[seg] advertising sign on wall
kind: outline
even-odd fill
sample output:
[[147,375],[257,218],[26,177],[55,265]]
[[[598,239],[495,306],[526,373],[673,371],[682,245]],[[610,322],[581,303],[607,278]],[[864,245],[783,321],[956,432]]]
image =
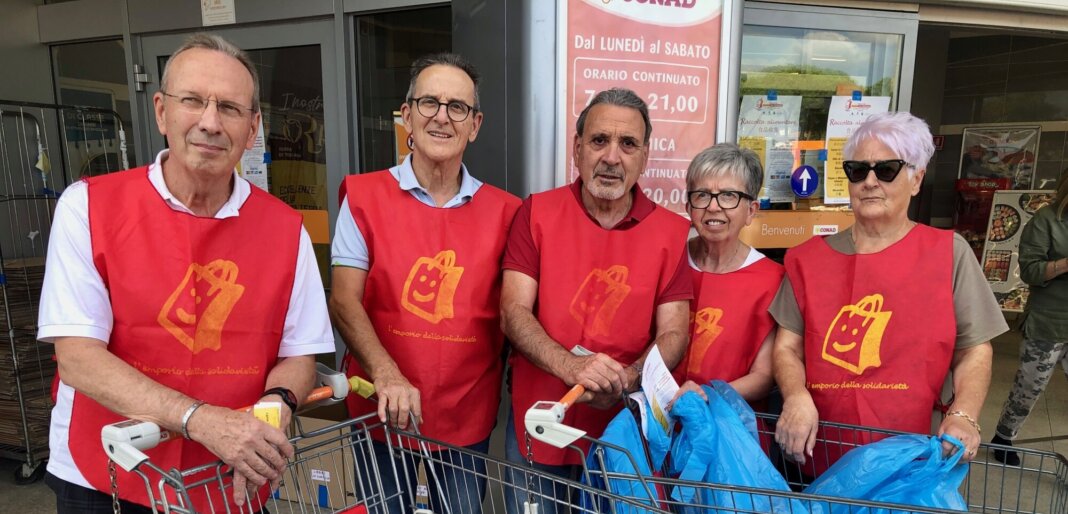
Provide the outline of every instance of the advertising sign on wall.
[[1023,312],[1029,293],[1028,285],[1020,278],[1019,256],[1019,247],[1022,229],[1038,209],[1052,202],[1055,191],[995,191],[988,225],[986,242],[983,253],[982,266],[985,275],[997,300],[1003,311]]
[[831,101],[826,132],[827,159],[825,165],[825,183],[824,204],[849,204],[848,181],[842,168],[843,150],[848,139],[867,118],[874,114],[888,112],[891,97],[866,97],[834,96]]
[[1032,187],[1040,138],[1040,126],[1006,127],[966,127],[963,132],[959,178],[965,179],[984,178],[1007,178],[1012,180],[1012,189],[1028,189]]
[[576,132],[575,124],[580,113],[598,92],[615,87],[630,88],[647,103],[653,130],[649,144],[647,169],[638,184],[652,200],[676,212],[685,212],[685,171],[692,157],[715,142],[716,133],[721,27],[724,4],[732,0],[681,0],[657,3],[632,1],[573,0],[560,3],[566,29],[560,32],[567,57],[559,56],[563,93],[559,101],[563,126],[560,130],[565,183],[578,179],[578,170],[573,161],[573,143]]

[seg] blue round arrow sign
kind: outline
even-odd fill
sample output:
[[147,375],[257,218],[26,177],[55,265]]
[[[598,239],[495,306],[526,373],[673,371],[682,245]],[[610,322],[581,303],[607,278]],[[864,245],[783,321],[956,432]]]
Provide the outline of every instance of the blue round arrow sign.
[[806,198],[812,195],[816,190],[819,184],[819,176],[814,167],[807,165],[803,165],[794,170],[791,176],[791,187],[794,194],[800,198]]

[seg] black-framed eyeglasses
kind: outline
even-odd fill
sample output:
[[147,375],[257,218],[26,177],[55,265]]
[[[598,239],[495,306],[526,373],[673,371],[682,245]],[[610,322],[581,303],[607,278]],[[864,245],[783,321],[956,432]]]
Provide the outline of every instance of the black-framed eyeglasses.
[[472,112],[479,111],[476,108],[458,100],[453,100],[446,102],[442,102],[431,96],[417,98],[408,100],[416,105],[417,109],[421,115],[428,118],[432,118],[437,115],[442,105],[445,105],[448,118],[455,122],[461,122],[467,119]]
[[874,171],[877,179],[883,182],[892,182],[903,168],[915,166],[901,159],[875,161],[870,164],[864,161],[847,160],[842,163],[843,169],[849,181],[855,183],[863,182],[867,177],[870,171]]
[[240,105],[230,101],[213,99],[206,99],[194,94],[174,95],[161,90],[160,93],[166,97],[176,99],[181,110],[193,114],[200,115],[204,113],[210,103],[215,103],[218,113],[224,118],[236,120],[249,118],[254,111],[253,108]]
[[737,208],[743,198],[750,201],[754,199],[752,196],[740,191],[726,190],[717,193],[701,190],[687,191],[687,197],[689,205],[693,208],[698,209],[707,209],[714,198],[721,209],[732,209]]

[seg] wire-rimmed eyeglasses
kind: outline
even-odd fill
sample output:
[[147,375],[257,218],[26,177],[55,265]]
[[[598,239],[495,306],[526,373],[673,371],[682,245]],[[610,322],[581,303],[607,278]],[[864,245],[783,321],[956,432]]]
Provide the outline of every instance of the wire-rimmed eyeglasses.
[[210,103],[215,103],[217,111],[222,117],[234,120],[247,119],[254,112],[253,108],[240,105],[230,101],[213,99],[206,99],[194,94],[174,95],[160,89],[160,93],[166,97],[177,100],[179,106],[183,111],[199,115],[203,114]]

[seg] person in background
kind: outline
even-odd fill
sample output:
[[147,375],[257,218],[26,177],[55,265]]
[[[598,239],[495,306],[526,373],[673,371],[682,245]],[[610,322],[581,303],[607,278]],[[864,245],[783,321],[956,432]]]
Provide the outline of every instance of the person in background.
[[815,476],[836,460],[848,447],[835,444],[816,444],[817,437],[850,444],[869,442],[866,433],[845,431],[829,435],[817,428],[820,420],[917,433],[930,433],[933,411],[948,372],[952,371],[953,401],[936,434],[948,434],[963,442],[966,461],[973,458],[980,443],[979,415],[990,383],[992,352],[989,341],[1008,328],[978,264],[964,239],[953,233],[908,220],[909,199],[918,193],[934,149],[927,123],[907,112],[876,114],[861,124],[845,145],[843,168],[849,183],[850,202],[856,221],[851,228],[827,237],[815,237],[788,251],[785,260],[786,276],[769,310],[779,324],[773,354],[776,380],[785,400],[775,437],[785,454],[800,464],[811,464],[803,473]]
[[[323,289],[310,240],[299,213],[237,175],[235,168],[245,150],[252,148],[260,123],[258,75],[247,54],[215,34],[194,34],[171,56],[162,75],[161,88],[153,97],[157,126],[169,144],[149,166],[92,178],[70,185],[58,201],[52,226],[40,310],[38,339],[55,344],[59,383],[51,421],[47,484],[56,492],[58,513],[113,512],[108,460],[100,443],[101,427],[127,418],[149,421],[185,437],[148,452],[155,466],[184,469],[221,460],[234,469],[232,502],[198,489],[191,491],[192,508],[203,512],[245,504],[247,488],[278,483],[294,450],[283,432],[240,410],[262,399],[282,403],[281,424],[284,428],[315,380],[314,354],[335,351]],[[119,504],[124,512],[150,512],[145,484],[136,474],[117,472]],[[261,490],[248,508],[259,510],[267,492]]]
[[[504,282],[501,301],[502,324],[514,350],[510,358],[512,405],[506,436],[506,457],[510,462],[528,464],[528,456],[542,473],[573,477],[581,462],[577,452],[559,449],[534,441],[525,445],[523,416],[536,401],[560,399],[576,383],[588,390],[568,412],[563,422],[599,436],[620,405],[623,393],[640,389],[642,367],[650,350],[656,346],[669,370],[677,364],[686,350],[688,312],[692,291],[684,245],[689,226],[684,219],[652,202],[636,184],[647,164],[652,127],[645,102],[631,90],[615,88],[597,93],[578,118],[572,153],[581,178],[572,184],[530,196],[520,209],[511,228],[504,263]],[[567,502],[567,492],[542,479],[534,488],[542,494],[539,513],[555,513],[556,501]],[[519,505],[526,494],[506,486],[505,499],[508,512],[523,512]],[[510,472],[506,480],[522,489],[527,487],[524,473]]]
[[[1020,276],[1029,286],[1030,292],[1021,324],[1024,339],[1020,351],[1020,366],[1015,376],[1013,386],[1003,408],[992,442],[996,444],[1011,446],[1039,397],[1045,389],[1059,361],[1063,370],[1068,375],[1068,173],[1064,173],[1059,181],[1056,194],[1052,203],[1039,209],[1022,231],[1019,249]],[[994,456],[998,461],[1014,466],[1022,464],[1018,451],[995,449]]]
[[744,398],[751,403],[764,401],[774,385],[771,356],[776,323],[767,310],[779,287],[784,273],[783,267],[739,239],[741,230],[750,224],[759,207],[756,199],[763,180],[763,169],[755,153],[731,143],[720,143],[701,152],[690,163],[686,177],[689,215],[697,236],[690,239],[687,246],[695,297],[691,305],[690,348],[673,374],[682,385],[676,397],[687,391],[693,391],[704,397],[701,386],[715,379],[727,381]]
[[[476,140],[483,119],[478,96],[479,73],[459,54],[428,54],[412,63],[409,88],[400,112],[413,143],[412,153],[399,165],[383,171],[348,176],[341,187],[341,206],[332,247],[332,285],[330,304],[332,317],[349,350],[345,361],[346,373],[367,378],[375,384],[378,404],[350,395],[349,414],[354,417],[376,412],[382,421],[410,431],[409,416],[415,417],[424,436],[475,451],[486,452],[498,412],[503,361],[503,339],[499,316],[501,261],[508,229],[521,200],[474,177],[463,163],[464,149]],[[428,483],[432,510],[465,513],[480,513],[485,486],[485,462],[461,451],[441,450],[436,456]],[[407,512],[409,495],[395,493],[415,490],[415,462],[390,462],[391,449],[377,439],[373,444],[378,469],[401,469],[402,488],[388,473],[380,476],[389,513]],[[357,469],[367,480],[370,463],[357,463]]]

